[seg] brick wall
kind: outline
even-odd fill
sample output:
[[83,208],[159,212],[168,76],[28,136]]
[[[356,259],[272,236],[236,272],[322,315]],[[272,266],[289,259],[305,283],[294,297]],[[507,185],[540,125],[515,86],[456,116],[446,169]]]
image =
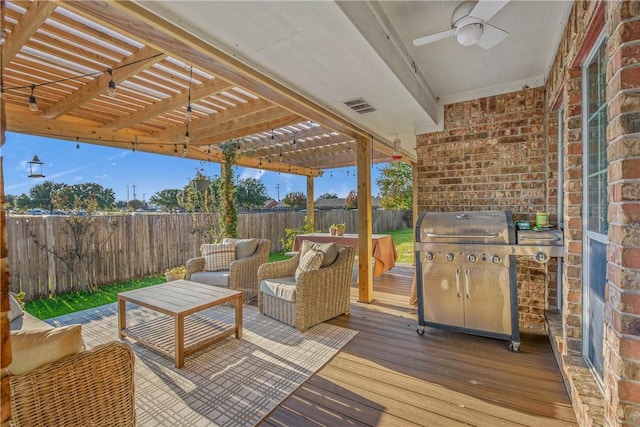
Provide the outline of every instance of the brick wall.
[[[418,205],[419,211],[511,210],[515,220],[535,221],[535,212],[544,210],[549,213],[551,222],[557,222],[557,192],[549,189],[549,185],[557,185],[557,155],[548,151],[557,149],[557,145],[548,146],[545,141],[545,88],[535,88],[445,106],[444,131],[417,136]],[[518,269],[519,317],[522,328],[543,328],[548,266],[539,264],[520,256],[517,261]]]
[[640,425],[640,42],[640,2],[619,2],[607,2],[607,20],[606,31],[608,40],[607,93],[609,124],[607,128],[609,167],[609,218],[610,222],[605,316],[604,365],[605,385],[605,419],[612,425]]

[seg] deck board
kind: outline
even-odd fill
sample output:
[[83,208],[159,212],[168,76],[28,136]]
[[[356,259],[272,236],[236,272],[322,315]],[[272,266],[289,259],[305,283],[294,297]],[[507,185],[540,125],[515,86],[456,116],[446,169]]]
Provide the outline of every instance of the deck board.
[[374,280],[374,302],[370,304],[357,303],[357,282],[352,287],[351,313],[334,319],[329,323],[359,331],[358,335],[331,361],[276,408],[260,425],[267,426],[305,426],[328,425],[353,426],[441,425],[512,426],[576,426],[577,422],[548,339],[545,335],[534,331],[523,331],[521,353],[508,352],[508,341],[492,339],[427,327],[424,337],[417,334],[417,310],[408,303],[414,267],[401,264]]

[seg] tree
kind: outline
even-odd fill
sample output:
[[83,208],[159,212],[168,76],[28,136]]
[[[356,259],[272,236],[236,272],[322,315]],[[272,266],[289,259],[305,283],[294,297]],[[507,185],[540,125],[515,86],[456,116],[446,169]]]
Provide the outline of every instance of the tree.
[[92,199],[95,204],[96,210],[108,210],[113,208],[115,204],[115,196],[113,190],[109,188],[105,188],[96,183],[83,183],[70,186],[62,184],[63,185],[55,194],[54,204],[60,209],[71,210],[77,205],[79,201]]
[[14,208],[22,212],[23,212],[33,207],[33,204],[31,198],[26,194],[24,193],[19,196],[17,196],[14,202]]
[[376,181],[380,189],[381,205],[384,209],[412,209],[413,205],[413,188],[412,169],[410,165],[402,162],[392,162],[381,170],[381,176]]
[[29,192],[29,196],[31,200],[31,207],[35,207],[47,210],[52,213],[54,209],[54,200],[57,193],[67,186],[66,184],[56,183],[52,181],[45,181],[41,184],[38,184],[32,187]]
[[324,193],[318,197],[316,201],[324,199],[336,199],[338,198],[337,194],[333,193]]
[[307,201],[306,195],[301,192],[293,192],[286,194],[282,201],[285,205],[289,206],[294,210],[298,209],[302,209],[306,207]]
[[178,202],[178,196],[181,190],[177,189],[164,189],[153,195],[149,198],[150,203],[157,205],[161,207],[170,212],[173,212],[180,206]]
[[350,192],[345,200],[345,207],[348,209],[357,209],[357,192],[353,190]]
[[236,196],[237,204],[248,209],[256,207],[262,207],[269,198],[266,187],[260,180],[253,178],[246,178],[239,181],[236,187]]
[[143,202],[137,199],[133,199],[128,202],[127,207],[129,210],[136,211],[136,210],[141,208],[144,206]]

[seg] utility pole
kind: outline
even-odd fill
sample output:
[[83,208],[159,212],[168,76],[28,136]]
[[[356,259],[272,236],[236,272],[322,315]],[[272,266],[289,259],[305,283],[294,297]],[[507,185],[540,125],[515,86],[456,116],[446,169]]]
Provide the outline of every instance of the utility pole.
[[145,193],[143,193],[143,204],[145,204]]
[[129,198],[129,185],[126,185],[127,193],[127,203],[128,203],[130,199]]
[[137,185],[132,185],[133,191],[133,199],[136,200],[136,189]]
[[279,203],[280,201],[280,195],[279,191],[280,189],[280,185],[279,183],[275,186],[277,190],[277,199]]

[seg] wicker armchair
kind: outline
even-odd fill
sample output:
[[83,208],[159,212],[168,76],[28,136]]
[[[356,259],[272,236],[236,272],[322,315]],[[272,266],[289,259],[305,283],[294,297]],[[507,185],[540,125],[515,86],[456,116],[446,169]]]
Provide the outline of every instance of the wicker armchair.
[[22,375],[10,375],[11,426],[45,427],[54,426],[136,426],[134,391],[134,355],[128,345],[113,341],[50,363]]
[[350,307],[350,289],[352,282],[355,248],[344,246],[339,246],[338,256],[335,262],[326,267],[300,274],[297,281],[293,280],[300,254],[290,259],[261,265],[258,271],[259,282],[266,279],[281,279],[285,282],[295,283],[295,301],[288,301],[287,299],[274,296],[259,290],[258,295],[259,312],[304,331],[315,325],[340,315],[349,313]]
[[257,239],[258,243],[257,248],[251,256],[239,259],[231,263],[229,270],[217,272],[207,272],[207,274],[212,276],[214,280],[202,280],[196,276],[203,276],[199,274],[193,277],[194,273],[203,273],[205,266],[205,258],[201,256],[189,259],[186,264],[186,279],[218,286],[224,286],[234,290],[239,290],[243,292],[243,300],[248,301],[257,296],[258,292],[258,278],[257,271],[260,266],[268,261],[271,241],[266,239]]

